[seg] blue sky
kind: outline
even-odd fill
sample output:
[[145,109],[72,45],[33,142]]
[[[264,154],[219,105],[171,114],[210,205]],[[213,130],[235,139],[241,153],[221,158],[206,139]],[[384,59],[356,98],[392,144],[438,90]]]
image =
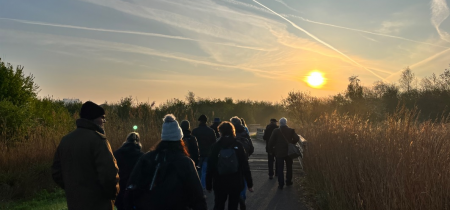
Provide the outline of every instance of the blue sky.
[[[307,91],[314,95],[324,97],[344,91],[350,76],[358,75],[364,85],[370,86],[377,81],[396,82],[402,69],[409,65],[419,79],[435,73],[440,74],[450,64],[450,27],[448,2],[441,0],[424,1],[414,0],[380,0],[376,1],[360,0],[318,0],[314,1],[298,0],[72,0],[65,1],[48,0],[0,0],[0,56],[4,61],[25,66],[25,72],[34,74],[35,80],[41,87],[40,96],[52,96],[56,98],[76,98],[101,103],[105,101],[114,102],[131,95],[141,101],[154,101],[160,103],[172,98],[184,98],[190,90],[200,97],[280,101],[290,91]],[[313,70],[322,71],[328,82],[320,89],[311,88],[303,80]]]

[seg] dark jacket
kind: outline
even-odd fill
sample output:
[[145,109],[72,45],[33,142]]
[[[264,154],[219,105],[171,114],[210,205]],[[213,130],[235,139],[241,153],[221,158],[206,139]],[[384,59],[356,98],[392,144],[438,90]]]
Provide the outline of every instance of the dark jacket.
[[189,155],[190,153],[190,157],[194,162],[197,167],[198,166],[199,158],[199,152],[198,143],[196,137],[192,135],[190,130],[184,130],[183,128],[183,140],[185,144],[188,149]]
[[214,130],[210,128],[205,124],[207,123],[200,123],[198,127],[194,129],[193,128],[192,135],[197,138],[198,145],[199,147],[200,157],[209,157],[211,147],[216,141],[216,136]]
[[116,158],[119,169],[119,175],[120,179],[119,184],[121,189],[118,194],[116,199],[115,204],[119,209],[124,209],[124,195],[127,183],[131,173],[135,165],[139,159],[144,153],[141,150],[141,145],[129,142],[127,142],[122,145],[122,147],[117,150],[113,153],[115,158]]
[[[189,209],[198,210],[207,210],[206,202],[201,184],[195,167],[193,161],[182,152],[178,151],[165,150],[163,151],[154,151],[147,153],[140,158],[133,171],[128,183],[128,187],[133,189],[127,189],[125,197],[126,209],[133,209],[133,205],[138,209],[178,210],[185,210]],[[160,166],[152,190],[149,190],[155,173],[156,167],[159,162]],[[156,157],[158,154],[158,160]]]
[[243,125],[235,125],[236,138],[237,137],[241,137],[249,139],[250,145],[249,151],[246,151],[247,155],[249,156],[254,153],[254,148],[252,140],[249,134]]
[[218,129],[218,127],[220,124],[220,122],[215,122],[209,127],[212,129],[213,129],[216,135],[216,138],[219,138],[220,136]]
[[[208,165],[206,175],[206,189],[209,190],[214,189],[214,191],[231,192],[241,192],[244,188],[244,177],[247,182],[247,186],[252,189],[253,185],[253,182],[247,156],[242,145],[238,142],[232,137],[221,137],[218,142],[217,142],[212,146],[210,159],[209,157],[208,161]],[[237,173],[224,175],[219,175],[217,168],[218,160],[218,156],[221,149],[230,147],[237,148],[235,151],[238,158],[239,164],[239,168]]]
[[54,180],[59,186],[65,190],[68,208],[70,210],[80,209],[111,210],[114,208],[114,201],[119,190],[119,181],[118,168],[109,143],[105,135],[101,133],[102,129],[93,122],[85,119],[79,119],[76,121],[77,129],[63,137],[56,151],[52,168],[52,175]]
[[269,153],[273,153],[276,157],[286,157],[288,154],[288,142],[293,144],[297,143],[300,139],[298,135],[296,133],[294,129],[290,128],[287,126],[280,126],[280,128],[278,128],[274,129],[269,141],[269,148],[268,146]]
[[266,152],[270,151],[268,149],[268,147],[269,141],[272,134],[273,130],[279,127],[276,123],[277,122],[271,122],[271,123],[267,125],[265,130],[264,131],[263,139],[266,143]]

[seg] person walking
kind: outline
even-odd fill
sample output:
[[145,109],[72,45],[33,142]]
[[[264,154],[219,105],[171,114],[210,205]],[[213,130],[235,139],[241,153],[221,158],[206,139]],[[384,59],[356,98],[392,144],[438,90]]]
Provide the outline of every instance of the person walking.
[[206,176],[206,189],[210,194],[213,189],[215,199],[214,210],[224,210],[226,202],[228,198],[228,210],[237,210],[240,197],[240,193],[244,187],[244,181],[245,179],[249,191],[253,193],[253,182],[248,162],[248,158],[242,145],[236,141],[235,135],[236,136],[234,127],[232,123],[226,121],[219,124],[219,131],[221,135],[218,141],[212,146],[211,155],[208,161],[208,168]]
[[213,124],[209,127],[211,128],[215,131],[216,137],[217,138],[221,137],[220,136],[219,132],[218,131],[218,126],[221,122],[220,118],[214,118]]
[[183,133],[174,115],[170,114],[164,116],[161,135],[161,141],[156,145],[154,150],[143,155],[135,166],[128,182],[125,197],[126,210],[138,209],[143,210],[150,210],[154,209],[161,210],[186,210],[190,209],[197,210],[206,210],[207,206],[200,181],[193,161],[189,158],[189,154],[183,140]]
[[87,101],[82,106],[79,114],[80,118],[76,120],[76,129],[63,137],[59,144],[55,153],[52,167],[52,176],[57,185],[64,189],[69,210],[109,210],[113,210],[116,197],[119,190],[119,181],[118,168],[109,143],[105,135],[104,126],[106,122],[104,109],[91,101]]
[[286,163],[287,172],[286,173],[286,185],[289,186],[293,184],[292,179],[292,169],[293,159],[288,156],[288,143],[296,144],[300,139],[296,133],[294,129],[287,127],[287,119],[283,117],[279,120],[280,126],[279,128],[275,128],[270,138],[269,143],[268,149],[270,154],[274,155],[276,158],[276,172],[278,176],[278,180],[279,184],[278,188],[283,189],[285,183],[284,174],[284,163]]
[[272,134],[273,130],[279,127],[277,124],[278,121],[275,119],[270,119],[270,124],[267,125],[265,130],[264,131],[263,139],[266,143],[266,151],[268,155],[268,161],[269,179],[273,179],[274,174],[274,170],[275,156],[271,153],[269,151],[269,141]]
[[210,152],[211,147],[216,141],[216,136],[214,130],[209,127],[208,127],[206,123],[208,119],[205,115],[201,115],[198,119],[199,123],[199,126],[192,131],[192,135],[196,137],[198,143],[200,155],[200,161],[199,165],[201,168],[200,177],[203,188],[206,188],[206,184],[205,181],[208,159]]
[[[236,116],[230,119],[230,120],[234,127],[235,128],[236,138],[243,146],[245,150],[247,158],[254,152],[254,147],[250,136],[248,130],[244,129],[246,128],[242,123],[244,118],[240,118]],[[247,188],[245,183],[243,188],[240,194],[239,204],[240,210],[245,210],[246,208],[246,196]],[[246,184],[246,180],[244,180],[245,182]]]
[[198,143],[196,137],[191,135],[190,126],[190,125],[189,121],[185,120],[183,120],[180,125],[181,128],[183,133],[183,137],[182,139],[187,147],[190,157],[194,162],[196,167],[198,166],[199,160],[199,152]]
[[126,140],[120,148],[113,153],[115,158],[116,158],[119,169],[119,174],[120,180],[119,182],[120,190],[115,201],[115,205],[117,208],[117,210],[125,210],[124,201],[124,197],[125,191],[129,177],[135,165],[139,159],[144,153],[141,150],[142,146],[140,142],[140,137],[139,133],[135,132],[130,132],[127,136]]

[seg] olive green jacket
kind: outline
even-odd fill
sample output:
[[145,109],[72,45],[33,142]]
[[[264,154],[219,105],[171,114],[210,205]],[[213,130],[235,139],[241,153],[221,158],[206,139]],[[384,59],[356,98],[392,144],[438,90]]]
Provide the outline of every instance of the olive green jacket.
[[99,210],[112,210],[114,207],[114,201],[119,190],[119,183],[118,168],[109,143],[101,128],[89,120],[83,119],[78,119],[76,123],[78,128],[62,138],[54,157],[54,161],[52,167],[52,175],[54,180],[59,186],[65,190],[66,194],[68,210],[88,210],[92,209]]

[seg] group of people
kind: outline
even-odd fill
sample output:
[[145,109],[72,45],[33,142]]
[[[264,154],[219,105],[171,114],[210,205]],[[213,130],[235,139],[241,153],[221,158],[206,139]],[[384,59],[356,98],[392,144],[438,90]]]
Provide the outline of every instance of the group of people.
[[[253,181],[248,160],[254,149],[247,126],[243,118],[233,117],[228,121],[221,122],[219,118],[215,118],[211,126],[207,125],[208,118],[203,114],[198,118],[199,126],[191,131],[189,121],[184,120],[179,124],[175,116],[171,114],[164,116],[161,133],[161,141],[155,145],[151,151],[143,154],[139,133],[131,132],[121,147],[113,153],[103,128],[106,121],[104,108],[88,100],[81,106],[80,117],[76,122],[77,129],[63,137],[56,151],[52,168],[53,179],[66,193],[68,209],[114,209],[114,204],[118,210],[145,209],[183,209],[207,210],[206,195],[214,190],[214,209],[223,210],[228,199],[228,209],[246,209],[245,201],[247,190],[253,193]],[[275,119],[267,126],[264,136],[267,146],[270,179],[278,174],[279,189],[283,189],[284,183],[283,169],[285,161],[287,166],[286,185],[292,185],[292,160],[287,155],[287,142],[296,143],[298,137],[293,129],[287,127],[285,118],[281,118],[279,128]],[[273,165],[276,158],[276,170],[274,174]]]

